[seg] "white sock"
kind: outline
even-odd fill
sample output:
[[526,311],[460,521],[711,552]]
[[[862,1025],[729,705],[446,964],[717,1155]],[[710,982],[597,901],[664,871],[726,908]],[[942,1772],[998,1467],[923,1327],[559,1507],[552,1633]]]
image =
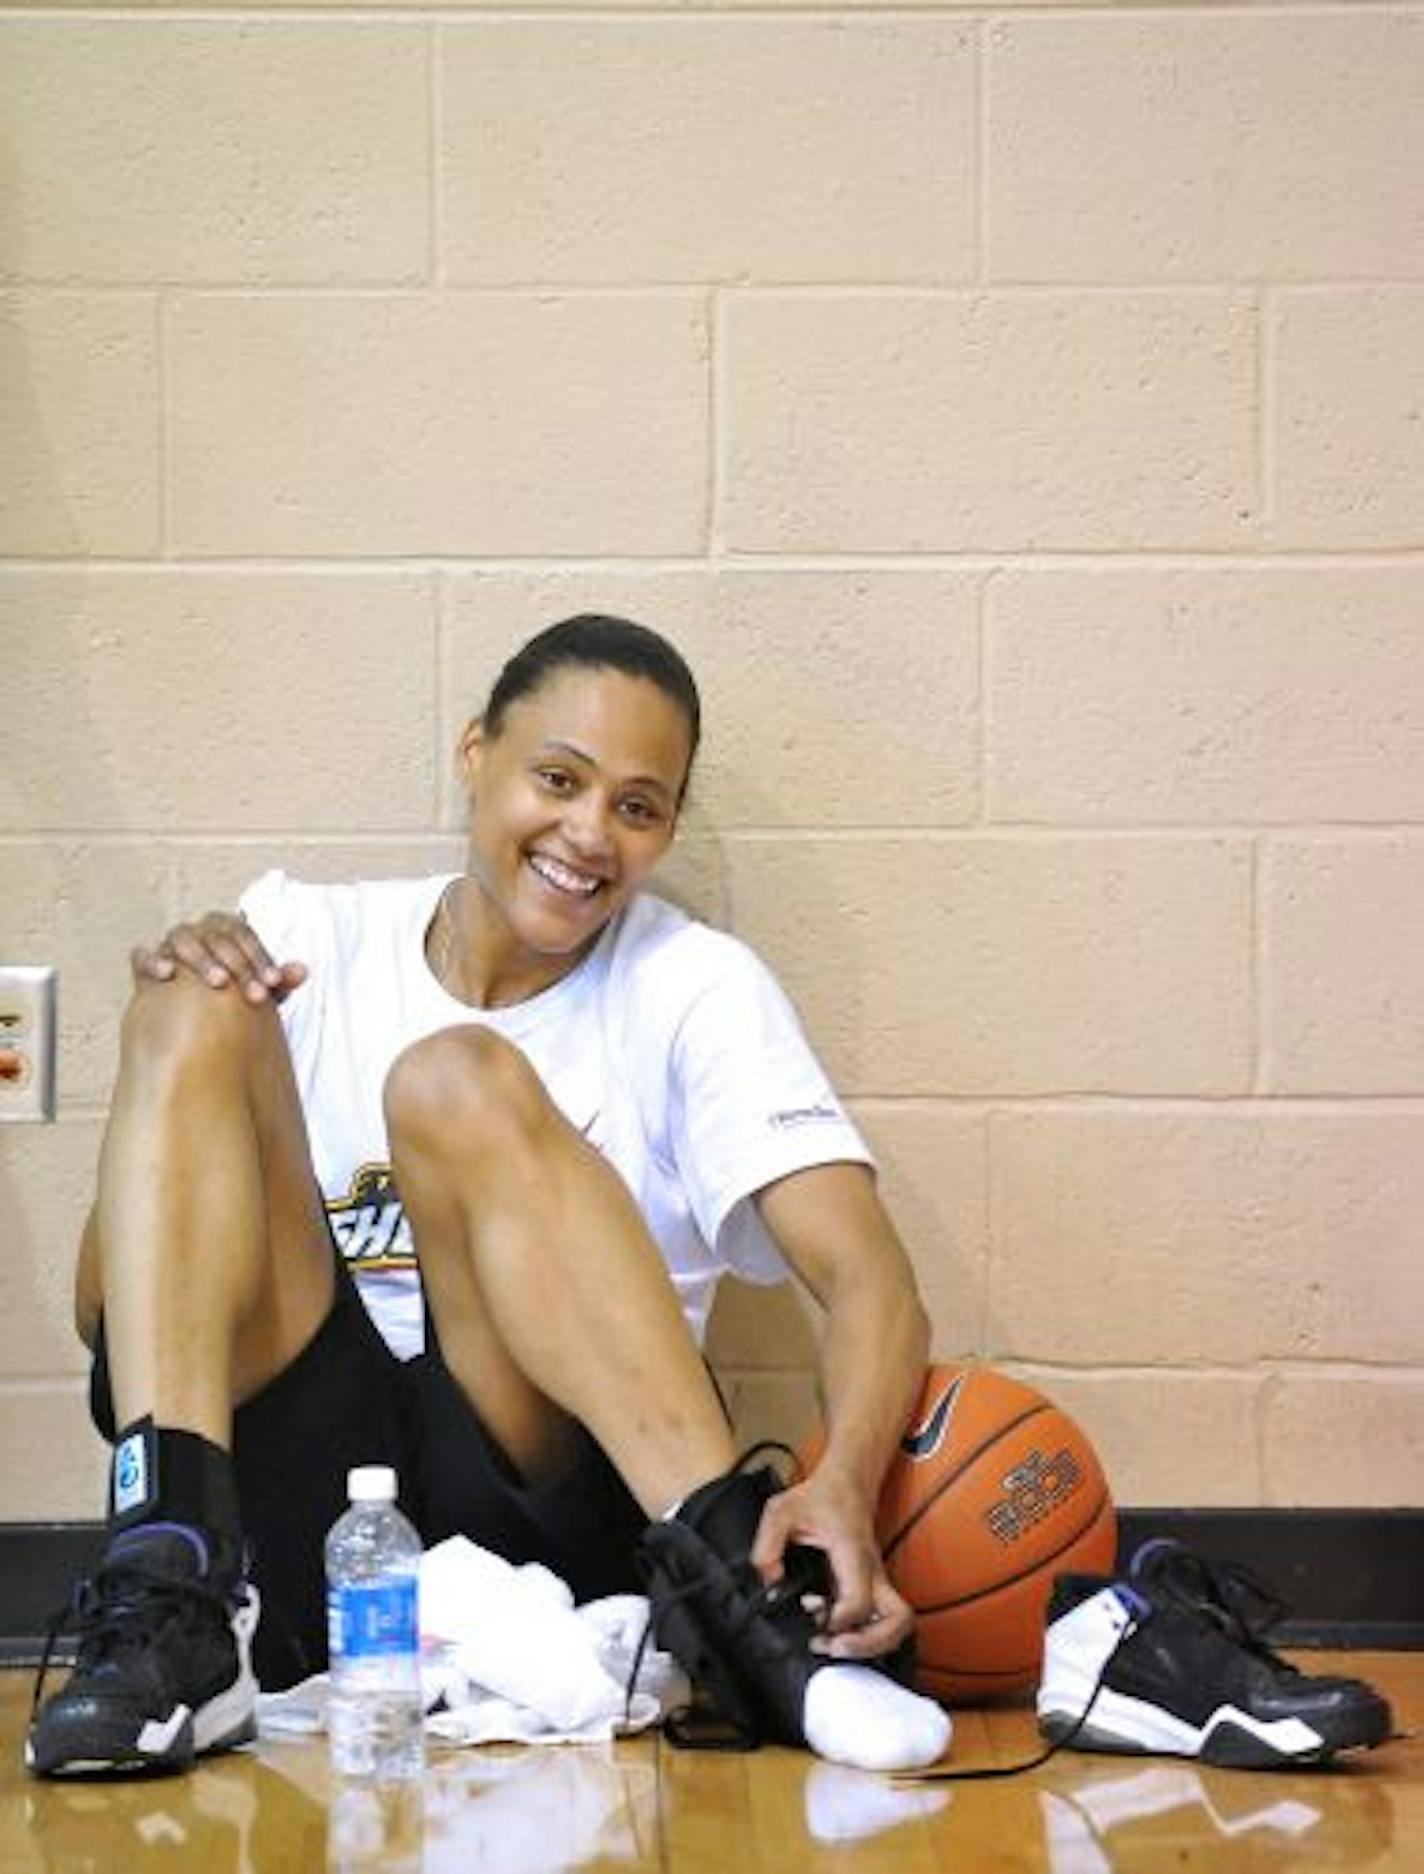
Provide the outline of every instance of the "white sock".
[[951,1737],[951,1720],[938,1704],[905,1688],[881,1672],[861,1664],[836,1664],[818,1670],[808,1682],[801,1724],[809,1747],[819,1756],[851,1767],[882,1772],[923,1768],[942,1757]]

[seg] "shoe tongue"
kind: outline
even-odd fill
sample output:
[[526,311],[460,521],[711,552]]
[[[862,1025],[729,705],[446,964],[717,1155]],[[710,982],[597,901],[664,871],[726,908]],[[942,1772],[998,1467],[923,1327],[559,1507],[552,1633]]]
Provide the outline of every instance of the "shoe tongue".
[[755,1539],[765,1503],[776,1490],[776,1481],[768,1469],[751,1472],[731,1472],[692,1492],[676,1513],[676,1519],[697,1530],[724,1562],[733,1563],[744,1561]]
[[1221,1612],[1219,1595],[1213,1575],[1199,1557],[1172,1538],[1160,1537],[1146,1540],[1134,1552],[1127,1571],[1129,1592],[1134,1589],[1151,1605],[1169,1605],[1198,1616],[1206,1615],[1216,1620]]
[[1238,1644],[1261,1646],[1266,1632],[1286,1610],[1273,1595],[1236,1564],[1211,1561],[1170,1538],[1154,1538],[1142,1544],[1132,1558],[1129,1574],[1144,1590],[1216,1625]]
[[105,1555],[106,1564],[140,1562],[167,1575],[187,1579],[200,1579],[209,1575],[211,1563],[209,1545],[202,1532],[189,1525],[165,1522],[136,1525],[120,1533],[110,1542]]

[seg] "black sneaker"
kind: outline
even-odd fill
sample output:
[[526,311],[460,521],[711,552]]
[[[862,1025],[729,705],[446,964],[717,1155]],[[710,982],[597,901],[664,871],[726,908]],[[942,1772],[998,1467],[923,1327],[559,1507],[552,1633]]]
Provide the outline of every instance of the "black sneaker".
[[233,1564],[224,1565],[203,1533],[184,1524],[140,1524],[113,1537],[93,1578],[81,1584],[72,1609],[51,1632],[74,1630],[79,1638],[75,1667],[67,1683],[40,1706],[45,1667],[41,1667],[24,1757],[36,1776],[163,1772],[185,1768],[200,1754],[232,1747],[255,1737],[256,1683],[249,1658],[258,1616],[258,1595]]
[[1087,1750],[1183,1756],[1219,1765],[1259,1768],[1327,1762],[1339,1752],[1376,1746],[1390,1735],[1393,1717],[1385,1700],[1361,1680],[1304,1674],[1273,1652],[1262,1637],[1285,1610],[1240,1568],[1210,1563],[1173,1542],[1157,1539],[1142,1545],[1123,1576],[1059,1575],[1050,1598],[1043,1673],[1037,1697],[1038,1725],[1047,1739]]
[[[650,1525],[640,1542],[640,1559],[653,1609],[653,1634],[658,1645],[673,1654],[711,1706],[668,1728],[675,1742],[751,1748],[764,1741],[804,1745],[802,1721],[806,1687],[813,1674],[836,1663],[809,1648],[821,1628],[832,1587],[827,1559],[821,1551],[793,1544],[785,1553],[783,1578],[768,1586],[749,1559],[766,1501],[782,1487],[772,1470],[729,1472],[693,1493],[672,1518]],[[887,1660],[868,1661],[907,1683],[914,1664],[909,1644]]]

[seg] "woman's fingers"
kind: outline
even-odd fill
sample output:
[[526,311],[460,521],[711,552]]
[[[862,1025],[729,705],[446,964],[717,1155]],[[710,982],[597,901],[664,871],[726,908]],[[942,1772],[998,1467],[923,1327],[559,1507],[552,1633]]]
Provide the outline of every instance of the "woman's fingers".
[[241,918],[229,913],[210,913],[196,920],[175,925],[154,947],[138,946],[130,953],[134,978],[169,982],[181,968],[192,972],[215,990],[235,986],[249,1002],[279,1001],[306,978],[306,969],[301,963],[276,964],[254,930]]

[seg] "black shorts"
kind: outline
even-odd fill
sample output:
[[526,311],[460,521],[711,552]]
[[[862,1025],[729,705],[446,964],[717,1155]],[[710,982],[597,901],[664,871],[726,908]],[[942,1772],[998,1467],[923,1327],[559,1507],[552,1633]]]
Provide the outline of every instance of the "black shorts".
[[[538,1561],[565,1578],[578,1601],[638,1587],[631,1557],[646,1518],[597,1442],[585,1432],[574,1468],[554,1485],[528,1488],[511,1469],[445,1365],[429,1323],[427,1352],[404,1364],[387,1349],[343,1265],[338,1268],[334,1305],[322,1327],[294,1363],[234,1413],[233,1452],[241,1508],[263,1610],[256,1643],[256,1673],[265,1689],[278,1689],[326,1666],[323,1542],[330,1525],[346,1506],[346,1470],[357,1464],[391,1464],[400,1479],[402,1505],[427,1545],[461,1533],[514,1563]],[[106,1351],[101,1331],[91,1377],[91,1417],[110,1443],[115,1433]]]

